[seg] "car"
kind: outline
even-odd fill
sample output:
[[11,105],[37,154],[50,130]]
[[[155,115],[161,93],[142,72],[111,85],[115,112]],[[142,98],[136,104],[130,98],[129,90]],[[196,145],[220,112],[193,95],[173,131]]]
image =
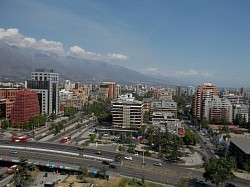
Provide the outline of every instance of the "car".
[[83,147],[77,147],[78,150],[83,150]]
[[132,157],[130,156],[125,156],[124,159],[129,160],[133,161],[132,160]]
[[232,183],[227,183],[226,182],[225,187],[236,187],[236,185]]
[[10,153],[13,154],[17,154],[19,153],[15,150],[10,150]]
[[113,164],[110,164],[109,167],[111,169],[117,169],[117,166]]
[[202,158],[203,161],[207,161],[207,159],[204,155]]
[[138,156],[139,156],[138,152],[137,152],[133,155]]
[[105,160],[101,162],[103,163],[101,164],[110,165],[110,162]]
[[196,180],[195,183],[195,184],[206,185],[205,181],[200,180]]
[[153,164],[155,165],[153,166],[162,166],[162,163],[158,162]]
[[97,151],[96,154],[98,155],[102,155],[102,152],[101,151]]

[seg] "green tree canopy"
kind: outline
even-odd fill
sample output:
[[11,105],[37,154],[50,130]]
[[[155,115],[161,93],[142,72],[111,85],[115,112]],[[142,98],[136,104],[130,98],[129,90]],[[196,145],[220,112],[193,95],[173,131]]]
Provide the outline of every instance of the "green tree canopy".
[[205,171],[203,174],[203,178],[204,177],[206,181],[209,181],[217,185],[218,187],[219,183],[221,183],[227,180],[228,178],[228,177],[232,176],[232,171],[235,169],[236,165],[235,160],[232,158],[223,157],[219,159],[213,158],[211,158],[203,164]]
[[4,129],[8,129],[6,128],[10,127],[10,123],[9,120],[4,119],[1,123],[1,128]]
[[14,171],[14,176],[13,178],[15,185],[24,186],[28,186],[28,183],[31,178],[31,174],[28,171],[32,169],[33,167],[34,169],[34,165],[33,164],[29,164],[28,159],[23,157],[20,158],[20,163],[17,168],[15,172]]
[[85,165],[81,165],[80,168],[80,176],[79,174],[80,179],[83,179],[87,177],[88,175],[88,167]]
[[201,121],[201,123],[202,127],[207,129],[209,126],[209,122],[207,118],[205,117],[203,117]]
[[245,127],[246,123],[246,119],[240,114],[236,114],[235,119],[234,121],[235,125],[239,125],[241,127]]
[[187,145],[196,145],[198,142],[198,138],[196,134],[197,133],[195,133],[189,129],[187,128],[185,128],[185,135],[183,139],[184,143]]

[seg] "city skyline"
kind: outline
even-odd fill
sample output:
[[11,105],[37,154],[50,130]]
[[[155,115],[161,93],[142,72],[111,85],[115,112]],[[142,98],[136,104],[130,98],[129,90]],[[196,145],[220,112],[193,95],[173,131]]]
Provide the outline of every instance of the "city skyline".
[[250,58],[248,50],[250,48],[249,25],[247,24],[250,20],[249,10],[250,2],[245,0],[237,1],[173,1],[154,1],[150,0],[140,1],[66,1],[4,1],[0,2],[1,9],[0,14],[0,40],[22,47],[37,49],[62,55],[68,55],[91,60],[100,60],[132,69],[147,75],[176,79],[187,82],[195,86],[205,82],[212,82],[218,87],[249,87],[249,69],[248,62]]

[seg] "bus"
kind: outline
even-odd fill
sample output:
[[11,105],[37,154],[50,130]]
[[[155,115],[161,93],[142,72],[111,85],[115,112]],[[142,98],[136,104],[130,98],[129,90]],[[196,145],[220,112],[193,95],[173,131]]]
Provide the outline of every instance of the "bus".
[[27,142],[27,137],[26,136],[22,136],[14,135],[13,137],[12,135],[12,140],[10,141],[15,142]]
[[14,165],[10,167],[7,169],[7,174],[11,174],[10,175],[14,173],[15,170],[16,172],[16,170],[18,166],[19,165]]
[[64,143],[70,141],[71,140],[71,136],[67,136],[63,138],[62,137],[61,142],[63,142]]

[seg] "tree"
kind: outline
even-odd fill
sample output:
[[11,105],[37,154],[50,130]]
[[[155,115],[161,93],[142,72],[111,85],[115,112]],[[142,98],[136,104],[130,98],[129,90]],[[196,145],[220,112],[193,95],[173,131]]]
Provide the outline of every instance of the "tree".
[[58,117],[56,113],[51,113],[50,118],[53,122],[57,117]]
[[76,113],[77,112],[75,107],[71,106],[69,107],[65,107],[64,114],[64,115],[70,117],[68,118],[72,118]]
[[121,153],[117,153],[115,156],[115,161],[120,162],[122,158],[122,157]]
[[202,127],[207,129],[209,126],[209,122],[207,118],[205,117],[203,117],[201,121],[201,123]]
[[93,143],[96,138],[96,134],[92,134],[88,135],[90,136],[90,141]]
[[28,186],[28,182],[31,178],[31,174],[28,171],[32,169],[33,167],[34,169],[34,165],[33,164],[29,164],[27,158],[21,157],[20,159],[20,163],[15,172],[14,171],[14,175],[13,179],[16,186],[18,185],[21,186]]
[[106,173],[108,169],[106,165],[104,165],[99,172],[101,176],[105,179],[106,177]]
[[124,143],[126,139],[126,138],[124,133],[120,133],[119,135],[119,139],[121,143]]
[[1,123],[1,127],[2,129],[6,129],[10,126],[10,122],[8,120],[4,119]]
[[234,121],[235,125],[239,125],[241,127],[245,127],[246,123],[246,122],[242,115],[240,114],[236,114],[235,120]]
[[196,134],[197,133],[195,133],[189,129],[187,128],[185,128],[185,135],[183,139],[184,143],[187,145],[196,145],[197,142],[198,144],[198,138]]
[[231,157],[227,158],[228,157],[223,157],[219,159],[213,158],[211,158],[203,164],[205,171],[203,174],[203,178],[204,177],[206,181],[209,181],[217,185],[218,186],[220,182],[221,183],[227,180],[229,176],[232,176],[232,171],[236,168],[236,164],[235,160]]
[[180,187],[188,187],[188,179],[183,177],[182,177],[179,182],[178,185]]
[[145,183],[145,178],[143,174],[141,180],[143,186]]
[[30,127],[28,122],[26,121],[24,121],[23,124],[23,129],[27,129],[26,130],[30,128],[28,127]]
[[81,180],[82,179],[83,179],[87,177],[88,175],[88,169],[86,165],[81,165],[80,167],[80,171],[81,171],[79,176]]

